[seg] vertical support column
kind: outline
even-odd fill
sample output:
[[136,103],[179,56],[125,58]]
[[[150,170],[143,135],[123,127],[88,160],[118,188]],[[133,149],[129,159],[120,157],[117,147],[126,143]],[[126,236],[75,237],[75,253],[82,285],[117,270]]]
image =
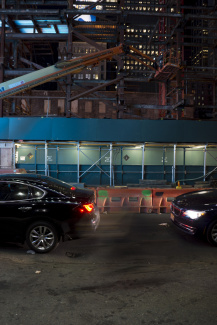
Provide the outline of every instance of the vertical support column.
[[37,173],[37,145],[35,145],[35,154],[34,158],[35,170],[36,175]]
[[142,147],[142,180],[144,180],[144,162],[145,148],[145,143]]
[[[3,14],[1,17],[2,24],[1,31],[1,42],[0,59],[0,82],[1,84],[4,80],[4,67],[5,49],[5,18]],[[3,117],[3,100],[0,100],[0,117]],[[5,9],[5,5],[6,1],[4,0],[2,0],[2,9]]]
[[186,169],[186,149],[185,146],[183,150],[184,150],[183,163],[184,171],[184,175],[183,179],[187,178],[186,177],[187,172]]
[[110,147],[110,186],[112,186],[112,182],[113,184],[112,179],[113,174],[112,165],[113,155],[112,148],[113,150],[112,144],[111,142]]
[[[159,31],[158,29],[159,35],[159,42],[161,43],[164,39],[164,34],[168,33],[167,32],[167,22],[166,17],[162,16],[160,17],[159,18]],[[166,105],[166,100],[167,86],[165,82],[161,82],[160,84],[159,82],[159,105]],[[162,55],[162,60],[164,61],[165,45],[159,45],[159,54]],[[166,1],[164,0],[159,0],[159,4],[163,6],[162,7],[160,10],[163,12],[167,11],[165,4]]]
[[16,169],[16,148],[15,141],[13,141],[13,146],[12,151],[13,149],[12,154],[12,168],[15,169]]
[[45,143],[45,176],[49,176],[48,173],[49,175],[48,170],[48,162],[47,164],[48,160],[48,145],[46,140]]
[[[102,149],[100,145],[99,148],[99,157],[100,161],[99,164],[101,168],[102,161],[101,163],[102,153]],[[100,169],[99,184],[100,187],[101,185],[101,180],[102,176],[101,178],[102,174],[102,169]]]
[[176,177],[176,143],[174,146],[173,164],[172,171],[172,183],[175,183],[176,179],[175,181]]
[[[13,67],[15,70],[18,66],[18,43],[17,41],[13,41]],[[15,114],[16,112],[17,99],[15,98],[13,98],[12,105],[12,113]]]
[[207,180],[206,179],[206,176],[205,178],[206,174],[206,167],[207,153],[207,143],[204,148],[204,176],[203,181]]
[[167,148],[163,147],[163,178],[162,179],[166,178],[165,177],[165,165],[166,153],[166,149]]
[[80,183],[80,144],[78,141],[77,146],[77,183]]
[[58,159],[59,151],[59,147],[57,144],[56,149],[56,172],[57,178],[56,176],[57,180],[59,178],[58,175]]
[[123,167],[123,148],[121,145],[121,185],[123,185],[123,176],[124,172]]
[[[124,78],[122,78],[119,82],[117,86],[117,118],[123,118],[123,114],[124,110],[126,107],[125,103],[124,84]],[[124,44],[124,0],[118,0],[118,4],[119,8],[117,9],[121,10],[121,14],[119,20],[119,27],[118,34],[119,32],[118,39],[118,43],[123,44]],[[122,59],[117,62],[118,68],[118,76],[122,76],[123,74],[124,63],[123,59]]]
[[[180,69],[177,73],[176,80],[176,89],[177,87],[176,102],[178,103],[182,101],[183,99],[183,104],[184,102],[184,80],[182,77],[182,73]],[[176,40],[176,55],[177,61],[178,61],[180,65],[183,58],[184,53],[183,49],[183,46],[181,45],[182,39],[182,37],[180,29],[177,29]],[[181,119],[183,115],[184,108],[184,104],[183,105],[178,106],[178,110],[177,119]],[[183,14],[183,9],[181,10],[181,6],[183,3],[183,1],[182,0],[178,0],[176,4],[176,8],[177,12],[182,12]],[[176,19],[176,24],[178,21],[178,19]]]
[[[71,115],[71,101],[69,101],[69,100],[71,96],[71,82],[72,84],[71,74],[68,74],[66,77],[66,101],[65,105],[66,111],[66,117],[70,117]],[[67,58],[70,59],[72,58],[72,42],[73,38],[72,33],[72,19],[73,19],[71,15],[69,15],[68,20],[68,31],[67,50]],[[73,9],[73,0],[68,0],[68,9]]]

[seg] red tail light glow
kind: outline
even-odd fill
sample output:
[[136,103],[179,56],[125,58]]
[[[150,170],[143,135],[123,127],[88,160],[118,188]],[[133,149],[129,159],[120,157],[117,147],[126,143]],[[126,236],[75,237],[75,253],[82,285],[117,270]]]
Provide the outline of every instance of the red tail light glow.
[[72,186],[71,189],[72,190],[76,190],[76,187]]
[[85,209],[89,212],[91,212],[93,209],[93,204],[87,204],[89,205],[84,205]]
[[80,209],[81,214],[82,213],[87,212],[89,213],[92,212],[94,208],[93,204],[85,204],[87,205],[83,205]]

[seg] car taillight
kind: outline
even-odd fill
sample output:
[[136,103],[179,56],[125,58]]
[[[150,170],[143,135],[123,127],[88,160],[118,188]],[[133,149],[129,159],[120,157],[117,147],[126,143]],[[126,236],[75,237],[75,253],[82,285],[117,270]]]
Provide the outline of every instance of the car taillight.
[[76,187],[72,186],[71,189],[72,190],[76,190]]
[[88,212],[88,213],[92,212],[92,211],[94,208],[93,204],[84,204],[86,205],[82,205],[81,209],[80,207],[80,211],[81,213]]

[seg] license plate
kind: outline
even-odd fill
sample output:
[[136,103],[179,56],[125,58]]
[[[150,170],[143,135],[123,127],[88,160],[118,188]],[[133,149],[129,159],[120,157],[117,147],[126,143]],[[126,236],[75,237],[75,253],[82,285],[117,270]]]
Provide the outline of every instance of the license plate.
[[174,220],[174,216],[171,212],[170,217],[173,222]]

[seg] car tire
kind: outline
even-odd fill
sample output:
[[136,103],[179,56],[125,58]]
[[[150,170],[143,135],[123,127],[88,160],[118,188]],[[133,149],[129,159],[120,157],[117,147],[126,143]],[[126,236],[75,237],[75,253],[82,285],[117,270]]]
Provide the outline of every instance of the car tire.
[[217,246],[217,221],[215,221],[208,226],[206,234],[208,242],[213,245],[216,246]]
[[48,222],[39,221],[30,225],[26,233],[26,242],[30,249],[31,249],[36,252],[41,254],[50,252],[51,251],[58,245],[59,241],[58,233],[57,232],[55,228],[52,224]]

